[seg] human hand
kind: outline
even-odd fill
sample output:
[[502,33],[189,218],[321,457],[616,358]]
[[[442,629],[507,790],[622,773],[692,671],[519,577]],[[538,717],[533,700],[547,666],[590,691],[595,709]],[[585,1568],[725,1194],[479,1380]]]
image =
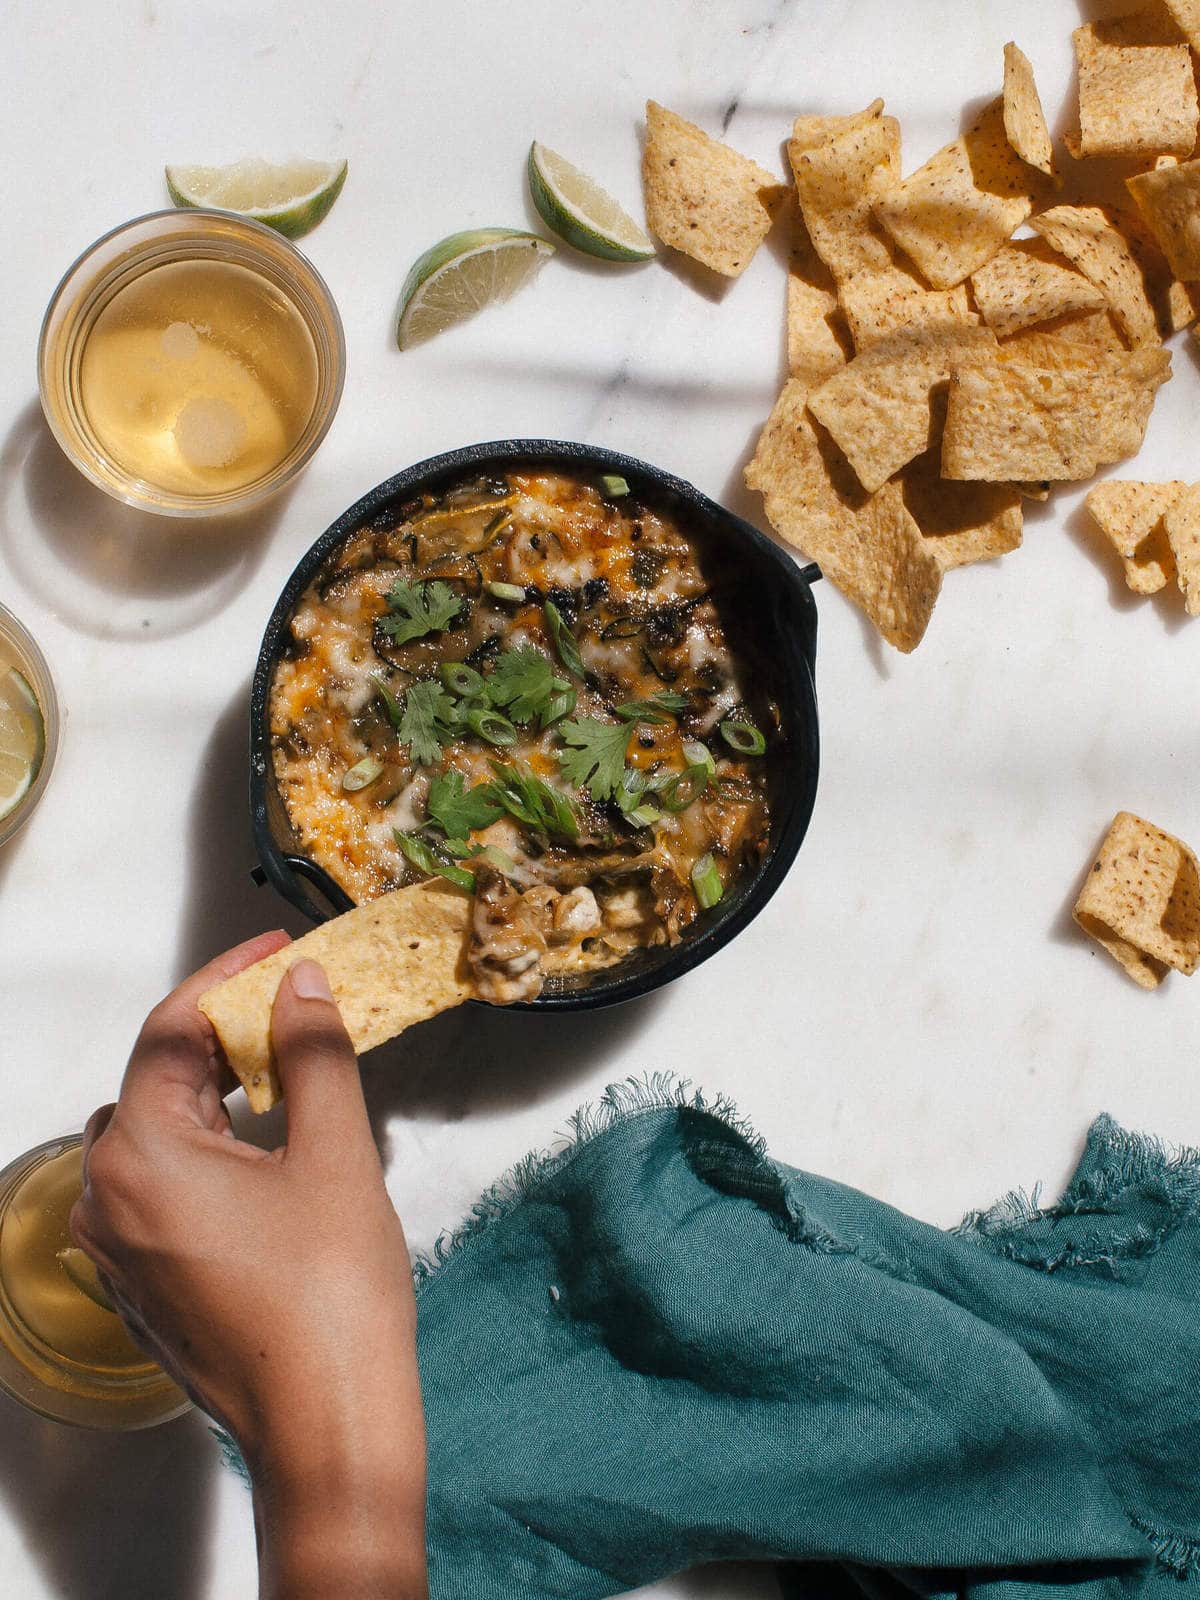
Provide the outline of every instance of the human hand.
[[280,983],[271,1028],[287,1110],[287,1144],[269,1153],[235,1138],[222,1098],[222,1065],[214,1033],[195,1001],[211,985],[286,945],[287,936],[276,932],[242,945],[198,972],[151,1012],[133,1049],[117,1104],[96,1111],[84,1132],[84,1191],[71,1216],[72,1233],[95,1262],[133,1336],[240,1445],[254,1480],[265,1595],[424,1596],[424,1435],[415,1352],[415,1303],[403,1230],[387,1194],[364,1103],[356,1059],[320,966],[299,961]]

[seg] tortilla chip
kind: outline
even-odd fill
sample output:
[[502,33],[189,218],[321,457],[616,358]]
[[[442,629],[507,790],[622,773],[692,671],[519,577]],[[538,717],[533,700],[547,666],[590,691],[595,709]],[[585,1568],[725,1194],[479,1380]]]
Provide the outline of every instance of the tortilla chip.
[[843,282],[840,287],[841,304],[856,350],[861,351],[902,327],[920,327],[935,323],[977,324],[979,319],[971,309],[965,284],[946,291],[927,289],[913,271],[895,261],[887,270],[861,272]]
[[812,149],[834,136],[881,118],[884,104],[883,98],[878,98],[862,111],[850,114],[833,114],[799,115],[794,119],[792,139],[801,150]]
[[1053,361],[1006,358],[1003,346],[993,358],[962,361],[952,375],[943,445],[942,470],[945,478],[994,481],[1069,480],[1090,477],[1099,466],[1132,455],[1140,447],[1156,390],[1170,375],[1170,356],[1161,348],[1119,352],[1097,351],[1091,344],[1063,345]]
[[795,178],[797,197],[813,246],[839,283],[863,270],[885,271],[892,265],[892,249],[872,213],[872,202],[898,179],[900,168],[900,130],[896,118],[864,114],[813,145],[794,138],[788,144],[789,159]]
[[947,289],[962,281],[993,256],[1031,212],[1034,197],[1042,195],[1048,181],[1018,157],[1009,145],[1005,132],[1002,100],[998,98],[986,108],[968,131],[936,153],[926,164],[875,202],[875,215],[934,288]]
[[943,570],[995,558],[1021,547],[1023,518],[1020,493],[1014,485],[955,482],[941,478],[939,445],[913,460],[903,471],[901,480],[904,502]]
[[1126,178],[1126,185],[1161,248],[1175,278],[1184,281],[1200,279],[1200,159],[1181,163],[1162,164],[1154,170]]
[[798,208],[793,200],[791,204],[792,242],[787,283],[787,344],[789,375],[804,380],[807,386],[814,387],[846,363],[852,351],[851,341],[831,275],[814,250]]
[[1003,116],[1006,137],[1013,151],[1027,164],[1050,176],[1054,174],[1052,142],[1034,79],[1031,62],[1011,40],[1004,47]]
[[975,303],[986,322],[1000,338],[1035,323],[1106,306],[1104,293],[1060,257],[1041,239],[1024,239],[1005,246],[997,254],[974,273],[970,281]]
[[1164,525],[1164,516],[1187,486],[1181,481],[1158,483],[1110,479],[1092,488],[1085,498],[1085,507],[1122,558],[1127,586],[1139,595],[1160,591],[1177,572]]
[[1178,29],[1187,40],[1193,50],[1200,51],[1200,0],[1165,0],[1166,8]]
[[923,637],[941,586],[941,568],[904,505],[898,484],[889,484],[879,495],[867,496],[835,444],[807,413],[804,383],[793,378],[783,388],[744,475],[748,487],[763,494],[766,516],[778,534],[820,564],[824,575],[869,616],[886,639],[901,651],[912,651]]
[[1079,108],[1078,152],[1081,158],[1170,154],[1189,156],[1197,141],[1198,106],[1191,54],[1186,44],[1171,42],[1154,13],[1146,12],[1077,27],[1072,35],[1078,68]]
[[1082,274],[1100,290],[1134,346],[1159,343],[1158,323],[1141,268],[1127,240],[1099,206],[1063,206],[1052,208],[1031,219],[1030,226],[1058,253],[1072,262]]
[[466,896],[423,883],[402,888],[335,918],[202,995],[197,1003],[212,1023],[230,1066],[236,1072],[254,1112],[265,1112],[282,1097],[270,1046],[270,1015],[279,982],[294,962],[306,957],[316,961],[325,969],[337,1005],[358,1054],[383,1043],[411,1026],[461,1003],[473,994],[464,959],[472,903]]
[[1200,876],[1195,855],[1184,843],[1131,813],[1117,813],[1073,909],[1076,923],[1112,953],[1138,985],[1148,989],[1157,987],[1169,967],[1190,976],[1200,964]]
[[1200,484],[1193,484],[1186,489],[1165,513],[1164,527],[1176,567],[1178,585],[1184,597],[1186,609],[1190,616],[1200,616]]
[[986,328],[955,323],[940,323],[918,328],[902,328],[862,352],[809,396],[809,407],[846,455],[866,490],[877,492],[901,467],[928,448],[931,442],[931,397],[934,386],[947,380],[952,368],[966,352],[995,346],[994,336]]
[[786,194],[786,186],[768,171],[666,108],[648,100],[646,109],[647,135],[642,166],[647,219],[650,229],[666,244],[726,277],[739,277],[765,237]]
[[[1051,486],[1048,482],[1018,481],[1013,485],[1022,497],[1041,503],[1048,502]],[[944,480],[949,482],[954,480]]]
[[1126,351],[1127,347],[1110,313],[1106,309],[1064,317],[1022,329],[999,342],[1000,359],[1008,361],[1022,361],[1053,366],[1077,366],[1080,361],[1079,345],[1085,345],[1097,353]]

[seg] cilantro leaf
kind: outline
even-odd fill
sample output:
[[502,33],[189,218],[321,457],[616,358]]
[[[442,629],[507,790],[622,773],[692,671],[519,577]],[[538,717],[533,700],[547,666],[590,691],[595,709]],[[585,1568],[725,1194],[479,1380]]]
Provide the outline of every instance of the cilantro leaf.
[[417,764],[430,765],[440,757],[443,743],[454,735],[449,719],[452,704],[450,698],[436,680],[426,680],[412,685],[408,690],[398,731],[401,741],[410,745],[412,760]]
[[563,722],[560,731],[568,749],[558,752],[558,759],[567,780],[579,787],[586,787],[593,800],[601,801],[615,798],[622,782],[625,759],[631,728],[627,722],[608,723],[585,717]]
[[466,790],[462,773],[454,769],[432,778],[428,800],[429,818],[445,831],[448,840],[464,841],[471,832],[486,827],[500,815],[504,808],[494,791],[494,785],[483,783]]
[[494,705],[505,707],[510,719],[516,724],[526,724],[541,713],[548,704],[553,693],[554,677],[552,664],[548,658],[533,646],[522,646],[501,654],[486,681],[487,695]]
[[565,793],[536,776],[527,768],[492,760],[491,765],[497,781],[492,787],[497,800],[514,819],[540,832],[571,838],[579,837],[579,819],[575,805]]
[[616,707],[616,715],[625,722],[637,721],[652,724],[664,724],[670,721],[674,715],[686,709],[689,702],[687,696],[674,691],[660,691],[645,700],[627,702]]
[[389,614],[380,621],[380,628],[398,644],[403,644],[436,631],[443,632],[450,628],[462,608],[462,598],[446,583],[439,580],[414,584],[399,579],[387,595]]

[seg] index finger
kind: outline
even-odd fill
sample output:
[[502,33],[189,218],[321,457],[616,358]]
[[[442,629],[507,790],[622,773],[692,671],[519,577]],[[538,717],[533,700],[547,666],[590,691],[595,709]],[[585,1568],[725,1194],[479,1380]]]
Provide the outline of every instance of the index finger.
[[219,1073],[215,1036],[207,1018],[199,1011],[196,1001],[207,989],[284,947],[291,939],[283,930],[271,930],[222,954],[185,980],[150,1012],[140,1032],[125,1071],[120,1094],[121,1105],[135,1104],[165,1086],[189,1097],[196,1096],[207,1083],[217,1081]]

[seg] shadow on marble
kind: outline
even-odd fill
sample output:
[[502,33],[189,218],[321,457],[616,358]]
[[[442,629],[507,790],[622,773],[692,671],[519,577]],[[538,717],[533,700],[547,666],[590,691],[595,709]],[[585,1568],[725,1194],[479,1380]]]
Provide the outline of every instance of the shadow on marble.
[[129,640],[166,638],[188,631],[214,615],[242,589],[258,565],[291,492],[289,487],[262,507],[235,517],[192,519],[158,516],[122,504],[86,480],[64,456],[34,400],[22,410],[0,449],[0,546],[12,573],[31,596],[72,629],[95,638]]
[[[639,1062],[629,1043],[665,1001],[661,991],[608,1009],[575,1013],[516,1012],[471,1002],[422,1024],[363,1058],[363,1081],[368,1110],[385,1165],[391,1155],[386,1127],[393,1118],[454,1123],[538,1104],[572,1084],[592,1079],[606,1060],[622,1060],[621,1077],[633,1071],[654,1071],[673,1063],[654,1060]],[[547,1127],[547,1143],[556,1131]]]
[[202,753],[199,776],[190,806],[187,831],[179,844],[187,883],[173,978],[177,983],[220,953],[260,933],[282,927],[294,937],[308,930],[309,923],[269,887],[258,888],[249,875],[256,864],[249,814],[249,681],[239,686],[216,721]]
[[209,1515],[218,1457],[203,1419],[194,1413],[157,1428],[122,1434],[70,1428],[41,1419],[0,1395],[0,1499],[21,1528],[25,1544],[42,1571],[48,1595],[68,1600],[199,1600],[207,1589]]
[[748,1563],[721,1562],[700,1567],[671,1579],[668,1585],[657,1585],[650,1589],[633,1590],[628,1600],[636,1600],[640,1596],[669,1594],[672,1600],[780,1600],[781,1590],[778,1574],[785,1569],[766,1562]]

